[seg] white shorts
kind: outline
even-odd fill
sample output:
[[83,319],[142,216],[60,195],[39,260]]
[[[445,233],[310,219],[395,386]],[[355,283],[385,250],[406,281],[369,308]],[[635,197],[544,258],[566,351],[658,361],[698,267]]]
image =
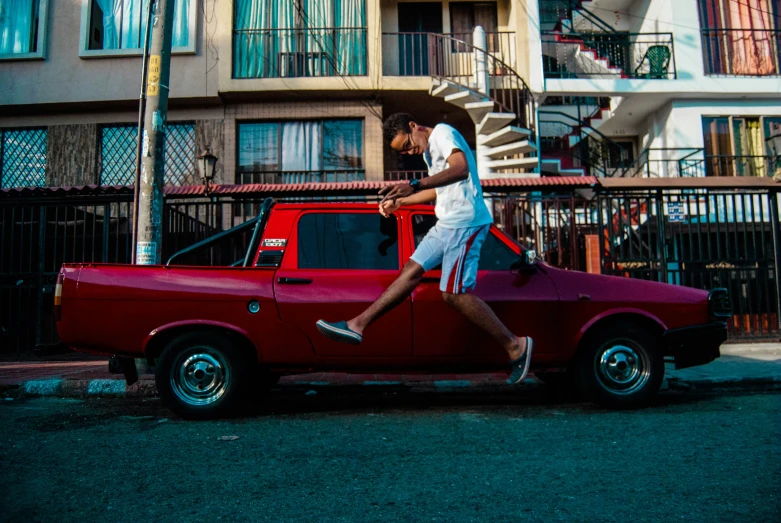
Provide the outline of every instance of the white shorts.
[[423,266],[425,271],[429,271],[442,264],[442,273],[440,283],[440,291],[456,294],[463,293],[474,288],[475,284],[481,247],[490,228],[490,224],[476,227],[469,227],[453,229],[443,227],[436,224],[429,231],[413,253],[410,259]]

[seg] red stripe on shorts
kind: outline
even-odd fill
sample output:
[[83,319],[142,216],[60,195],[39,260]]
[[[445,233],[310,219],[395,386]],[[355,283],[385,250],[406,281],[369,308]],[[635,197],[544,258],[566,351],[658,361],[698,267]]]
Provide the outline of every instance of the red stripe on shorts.
[[[463,256],[463,260],[459,277],[459,283],[460,281],[459,289],[459,293],[463,286],[463,276],[465,268],[465,260],[467,256],[475,238],[482,229],[482,227],[472,235],[467,241]],[[452,293],[457,293],[454,284]],[[450,279],[454,279],[452,273]],[[450,281],[448,286],[450,289]],[[455,272],[456,267],[453,268]],[[458,264],[458,259],[456,265]]]

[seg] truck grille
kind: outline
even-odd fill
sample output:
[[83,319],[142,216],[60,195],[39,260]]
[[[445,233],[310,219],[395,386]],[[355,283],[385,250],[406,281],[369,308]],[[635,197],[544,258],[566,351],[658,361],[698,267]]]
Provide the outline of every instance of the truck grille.
[[732,310],[728,292],[727,289],[721,288],[711,290],[709,297],[709,303],[710,313],[712,317],[721,318],[727,318],[732,316]]

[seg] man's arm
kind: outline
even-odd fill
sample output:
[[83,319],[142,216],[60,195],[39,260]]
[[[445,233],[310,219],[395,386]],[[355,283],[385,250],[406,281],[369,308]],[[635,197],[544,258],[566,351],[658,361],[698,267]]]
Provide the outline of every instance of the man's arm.
[[411,205],[427,203],[435,200],[437,195],[435,189],[427,189],[407,197],[398,198],[394,200],[392,199],[383,200],[380,204],[379,209],[380,214],[387,218],[388,217],[402,206],[407,205]]
[[[459,182],[466,179],[469,175],[468,165],[465,154],[460,149],[453,149],[447,160],[449,167],[435,175],[424,178],[420,181],[421,190],[419,194],[426,190],[444,186]],[[378,194],[384,195],[383,201],[407,197],[414,194],[413,188],[406,181],[395,185],[383,188]]]

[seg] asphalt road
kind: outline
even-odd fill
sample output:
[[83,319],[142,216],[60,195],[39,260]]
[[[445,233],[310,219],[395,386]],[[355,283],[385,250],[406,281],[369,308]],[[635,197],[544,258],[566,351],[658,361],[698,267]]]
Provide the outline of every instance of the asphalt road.
[[781,522],[781,393],[745,394],[665,393],[653,406],[637,411],[610,412],[591,405],[559,403],[544,394],[490,391],[422,393],[394,391],[290,391],[275,392],[270,405],[240,419],[193,423],[175,418],[155,400],[95,399],[85,401],[58,399],[16,399],[0,402],[0,521],[449,521]]

